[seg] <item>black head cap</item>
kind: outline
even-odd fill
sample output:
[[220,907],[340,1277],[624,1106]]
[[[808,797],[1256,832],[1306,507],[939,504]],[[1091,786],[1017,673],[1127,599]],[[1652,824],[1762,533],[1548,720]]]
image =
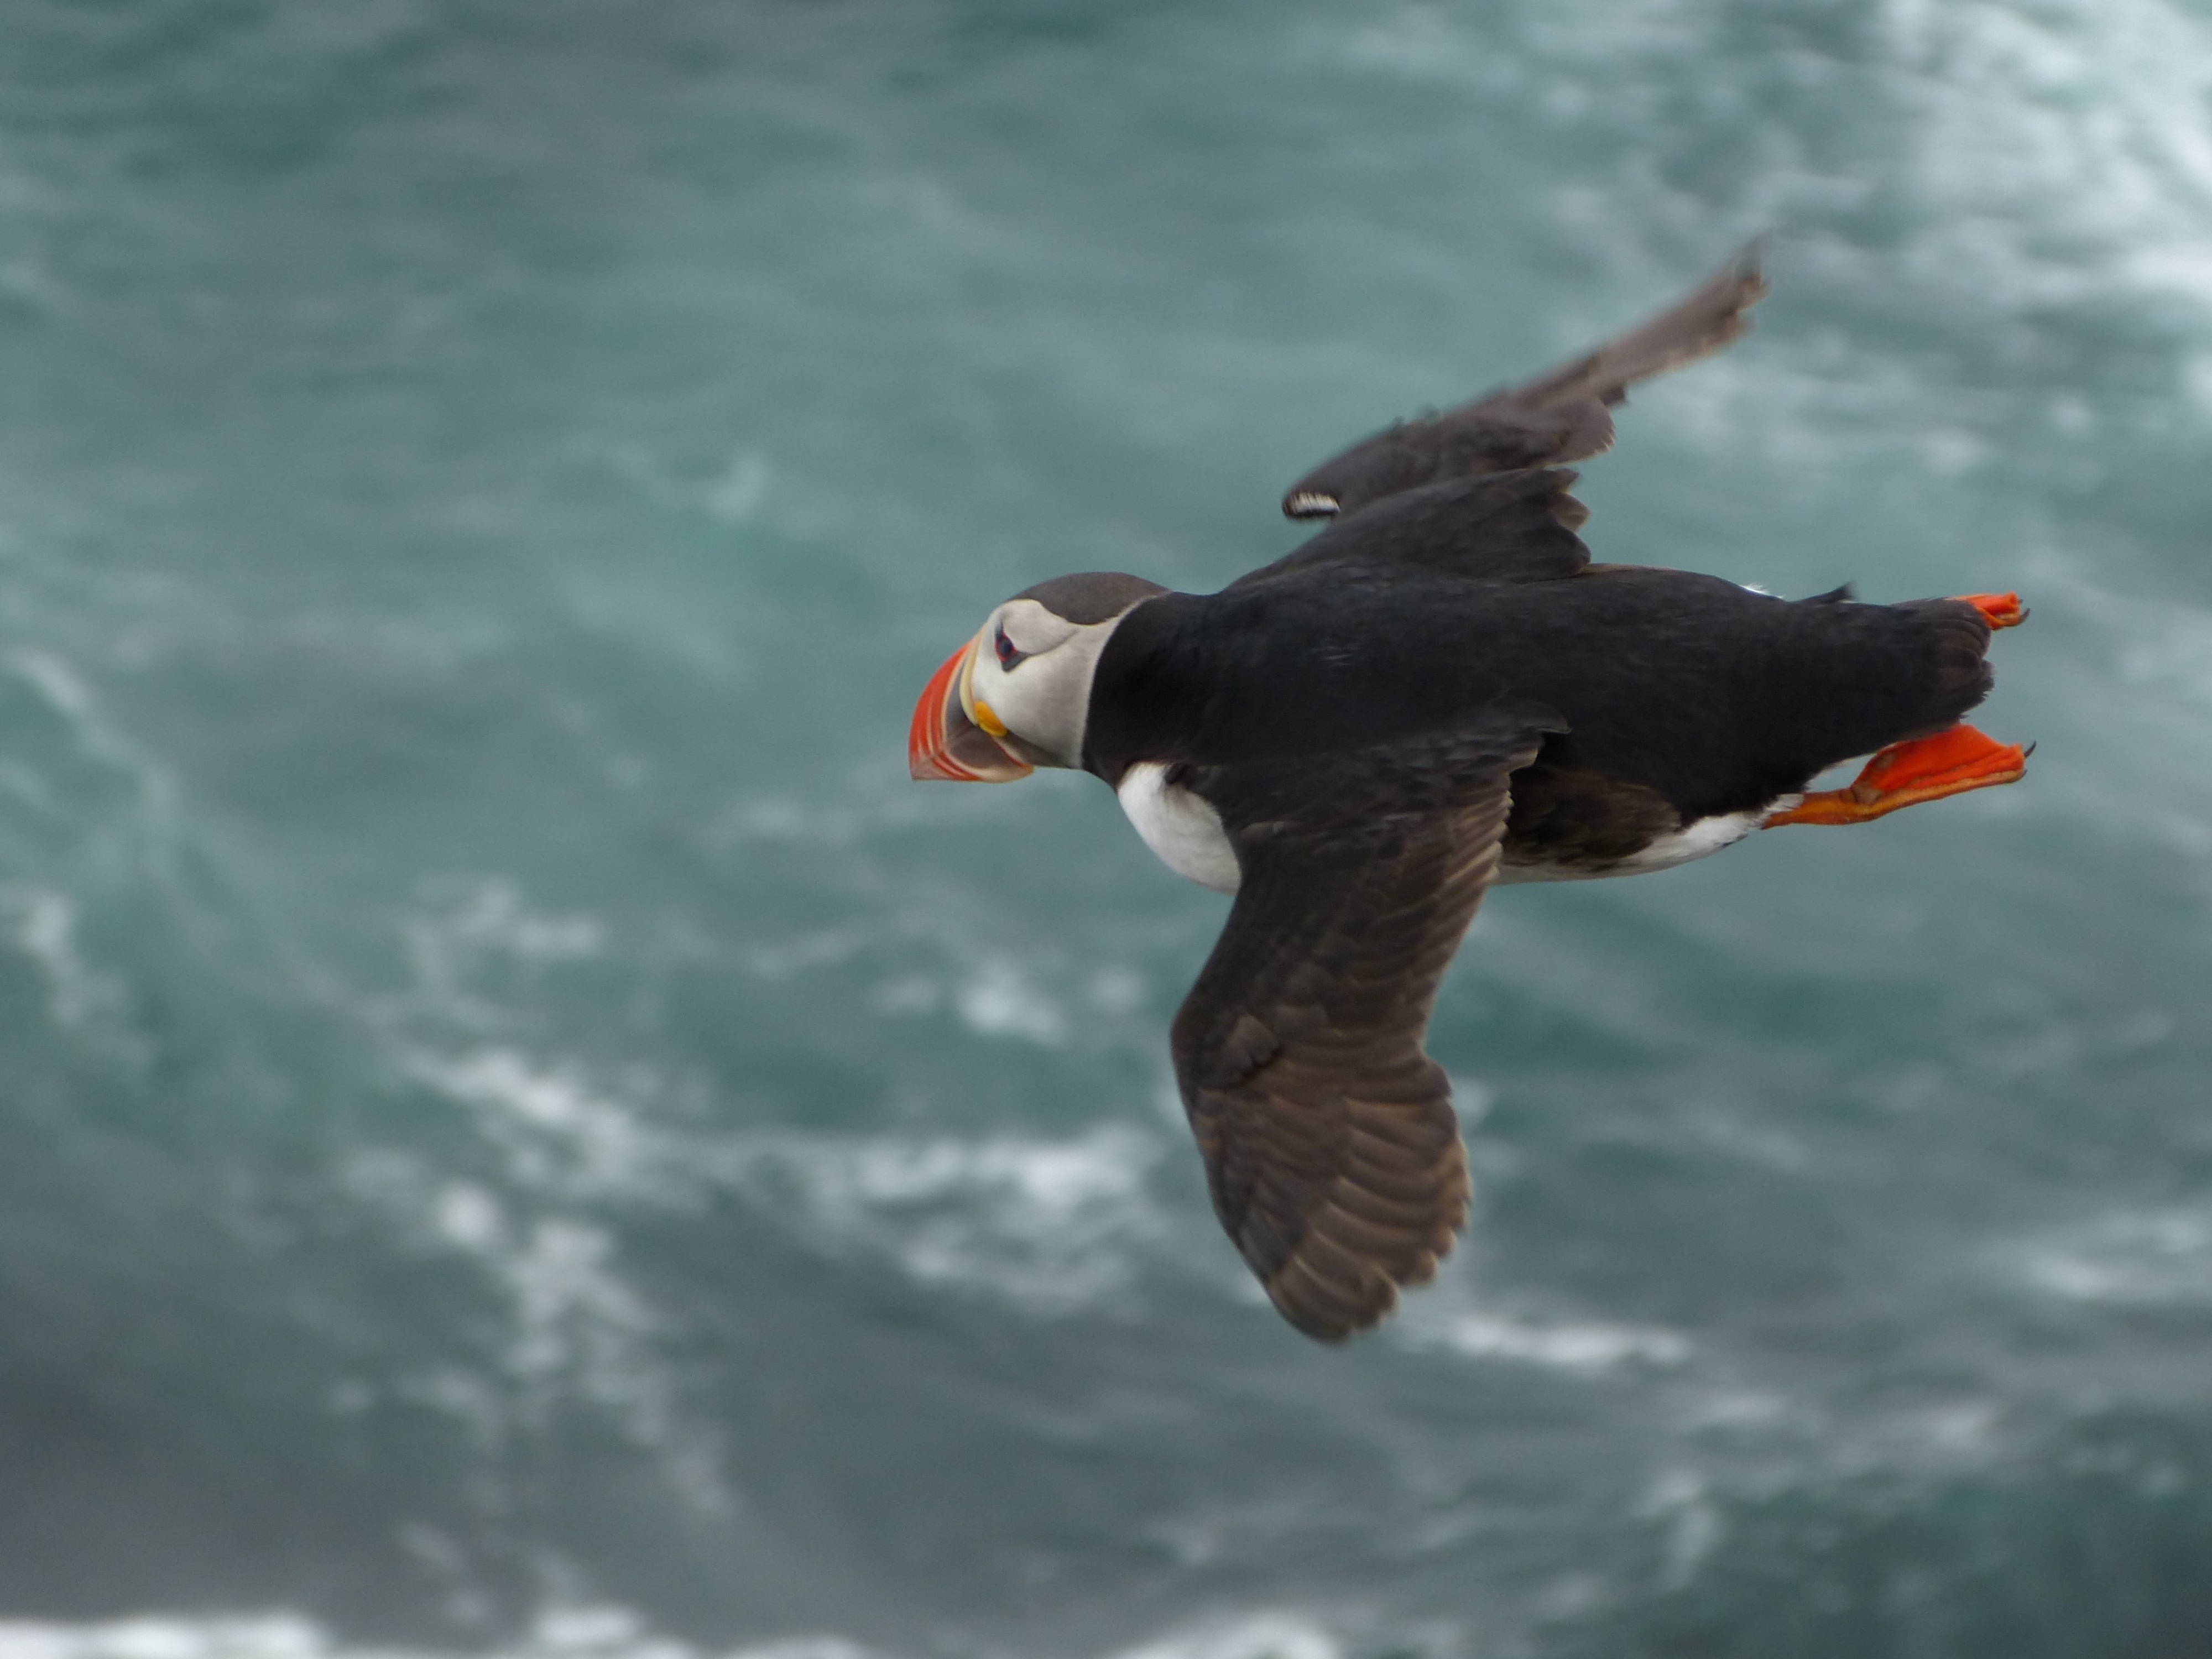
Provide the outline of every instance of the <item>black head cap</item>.
[[1034,600],[1051,612],[1079,627],[1109,621],[1141,600],[1170,591],[1163,586],[1133,575],[1111,572],[1072,574],[1038,583],[1012,597]]

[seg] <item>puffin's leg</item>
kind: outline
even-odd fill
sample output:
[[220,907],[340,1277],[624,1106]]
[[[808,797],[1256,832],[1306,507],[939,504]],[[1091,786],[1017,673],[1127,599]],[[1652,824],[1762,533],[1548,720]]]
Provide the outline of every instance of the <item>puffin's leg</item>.
[[2007,629],[2025,622],[2030,614],[2015,592],[1955,596],[1957,601],[1972,605],[1983,613],[1993,630]]
[[2014,782],[2023,775],[2027,751],[2018,745],[2002,744],[1971,726],[1960,724],[1933,735],[1894,744],[1875,754],[1848,787],[1808,793],[1798,806],[1767,818],[1765,828],[1791,823],[1844,824],[1867,822],[1909,805],[1984,787]]

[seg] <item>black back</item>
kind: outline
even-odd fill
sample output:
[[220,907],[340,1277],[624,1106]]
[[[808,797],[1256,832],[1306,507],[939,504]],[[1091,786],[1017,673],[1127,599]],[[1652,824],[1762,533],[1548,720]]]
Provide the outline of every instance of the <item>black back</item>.
[[1164,594],[1131,611],[1108,645],[1094,683],[1085,763],[1112,782],[1135,760],[1226,762],[1330,753],[1458,727],[1503,698],[1549,708],[1568,729],[1547,741],[1538,764],[1655,790],[1685,818],[1761,807],[1837,762],[1951,724],[1985,695],[1987,623],[1972,606],[1950,600],[1865,605],[1833,595],[1792,604],[1717,578],[1652,567],[1592,566],[1568,523],[1580,520],[1564,473],[1533,472],[1431,487],[1376,506],[1215,595]]

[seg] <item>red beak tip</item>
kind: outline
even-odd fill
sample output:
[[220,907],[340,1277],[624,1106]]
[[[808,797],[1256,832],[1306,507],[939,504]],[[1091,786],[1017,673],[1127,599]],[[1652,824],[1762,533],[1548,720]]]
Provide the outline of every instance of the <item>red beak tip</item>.
[[909,774],[915,781],[1005,782],[1027,775],[1034,768],[1012,755],[967,718],[958,694],[961,678],[974,641],[956,651],[933,674],[919,700],[909,730]]

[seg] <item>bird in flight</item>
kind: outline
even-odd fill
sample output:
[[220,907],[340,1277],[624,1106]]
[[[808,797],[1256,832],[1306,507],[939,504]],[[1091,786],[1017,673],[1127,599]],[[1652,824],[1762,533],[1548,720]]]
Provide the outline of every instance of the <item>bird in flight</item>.
[[[1560,368],[1437,415],[1392,425],[1310,471],[1284,497],[1285,514],[1323,527],[1291,553],[1209,595],[1179,593],[1135,575],[1092,572],[1047,580],[1001,603],[927,683],[909,730],[914,778],[1009,782],[1040,766],[1085,769],[1111,786],[1141,837],[1175,872],[1235,896],[1224,927],[1171,1027],[1173,1065],[1221,1224],[1283,1317],[1309,1337],[1337,1341],[1384,1318],[1404,1287],[1429,1280],[1466,1220],[1471,1187],[1446,1076],[1422,1047],[1439,981],[1491,884],[1635,875],[1710,855],[1763,827],[1864,823],[1905,806],[2020,779],[2027,754],[1960,722],[1990,690],[1989,636],[2027,616],[2014,593],[1859,604],[1846,589],[1790,602],[1708,574],[1591,562],[1567,464],[1603,453],[1629,386],[1734,341],[1767,287],[1749,251],[1669,309]],[[1826,768],[1871,754],[1850,785],[1809,792]]]

